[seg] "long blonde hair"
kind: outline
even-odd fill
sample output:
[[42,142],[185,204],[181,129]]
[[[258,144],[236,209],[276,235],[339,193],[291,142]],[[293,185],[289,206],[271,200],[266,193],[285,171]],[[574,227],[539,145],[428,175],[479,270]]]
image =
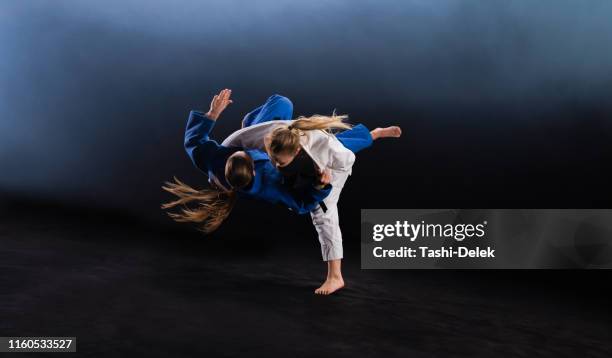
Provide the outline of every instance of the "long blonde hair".
[[[250,183],[253,177],[254,164],[251,158],[237,152],[230,156],[226,161],[225,178],[231,188],[226,188],[216,177],[212,177],[212,184],[210,188],[197,190],[174,177],[174,182],[166,182],[162,189],[175,195],[178,199],[161,205],[162,209],[170,209],[180,206],[180,213],[166,213],[177,222],[191,222],[201,224],[199,229],[205,233],[210,233],[216,230],[229,215],[235,204],[237,196],[236,191],[245,187]],[[198,203],[196,208],[189,208],[186,204]]]
[[289,153],[291,154],[296,153],[300,145],[300,137],[306,134],[307,131],[316,130],[321,130],[329,132],[335,129],[348,129],[352,128],[349,124],[344,122],[348,117],[347,115],[336,115],[334,112],[331,116],[315,115],[308,117],[300,117],[288,124],[280,125],[272,130],[265,138],[265,144],[266,150],[270,155],[284,153]]
[[[171,209],[181,205],[180,213],[167,212],[167,214],[174,220],[178,222],[189,222],[201,224],[199,229],[205,233],[210,233],[216,230],[229,215],[236,201],[236,193],[232,190],[227,191],[220,188],[212,187],[209,189],[195,189],[174,177],[174,182],[166,182],[162,189],[175,195],[178,199],[161,205],[162,209]],[[198,202],[197,208],[187,208],[187,204]]]

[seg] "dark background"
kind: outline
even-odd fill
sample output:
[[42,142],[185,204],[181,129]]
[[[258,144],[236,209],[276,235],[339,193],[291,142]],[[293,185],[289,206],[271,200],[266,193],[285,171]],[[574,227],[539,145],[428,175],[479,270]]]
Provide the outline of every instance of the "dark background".
[[217,2],[106,1],[100,3],[65,1],[3,2],[0,26],[2,49],[0,111],[0,186],[2,190],[159,216],[158,203],[166,198],[159,184],[175,175],[193,184],[204,184],[204,178],[193,169],[182,148],[182,136],[189,109],[207,108],[212,94],[223,88],[233,88],[235,102],[222,117],[213,135],[221,140],[238,127],[243,115],[275,92],[293,99],[296,115],[329,114],[333,109],[369,126],[400,124],[405,134],[402,140],[382,143],[360,156],[342,201],[349,207],[610,207],[607,169],[611,158],[612,120],[612,22],[608,20],[612,5],[607,0],[578,4],[574,1],[466,1],[308,2],[270,1],[243,3],[229,1]]
[[[438,354],[479,355],[559,355],[574,351],[589,355],[609,355],[609,322],[603,314],[607,297],[601,291],[610,274],[592,271],[504,272],[361,271],[358,267],[359,208],[598,208],[611,207],[609,166],[612,158],[612,4],[608,1],[273,1],[108,1],[100,2],[62,1],[4,1],[0,7],[0,233],[2,248],[2,335],[78,335],[84,343],[80,352],[103,356],[123,352],[165,355],[178,343],[186,347],[182,352],[239,355],[245,352],[285,352],[285,341],[303,354]],[[206,109],[213,94],[224,87],[233,89],[234,104],[223,114],[213,134],[220,140],[239,127],[242,116],[275,92],[293,99],[296,115],[348,113],[352,121],[372,127],[397,124],[405,130],[402,139],[383,142],[360,154],[340,202],[346,253],[347,289],[325,302],[309,296],[324,273],[310,220],[264,203],[242,201],[220,231],[208,237],[168,220],[158,206],[170,198],[159,186],[175,175],[194,186],[204,185],[206,178],[193,167],[182,149],[183,132],[189,109]],[[153,339],[164,348],[149,349]],[[158,337],[170,327],[170,338]],[[279,341],[268,340],[280,331]]]

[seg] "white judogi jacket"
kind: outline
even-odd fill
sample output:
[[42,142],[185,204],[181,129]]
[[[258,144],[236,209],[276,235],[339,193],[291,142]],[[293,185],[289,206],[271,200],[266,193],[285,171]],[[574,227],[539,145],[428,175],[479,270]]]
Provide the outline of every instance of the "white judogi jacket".
[[[301,146],[313,160],[320,169],[329,168],[332,174],[332,192],[323,201],[328,209],[324,212],[320,206],[311,212],[311,217],[318,234],[324,261],[339,259],[343,258],[342,235],[340,231],[337,204],[341,191],[348,177],[351,173],[355,157],[354,153],[345,147],[333,134],[320,130],[305,131],[306,135],[301,137]],[[272,129],[281,124],[291,124],[291,120],[274,120],[243,128],[233,133],[222,142],[222,146],[239,146],[244,148],[265,150],[264,138]]]

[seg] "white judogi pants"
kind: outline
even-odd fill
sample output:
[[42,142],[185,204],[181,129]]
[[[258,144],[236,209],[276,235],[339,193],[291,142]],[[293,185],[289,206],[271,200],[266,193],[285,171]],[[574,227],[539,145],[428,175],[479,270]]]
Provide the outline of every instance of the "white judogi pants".
[[321,247],[322,256],[324,261],[334,260],[343,258],[342,234],[340,229],[337,203],[344,185],[351,172],[344,172],[332,171],[332,190],[328,197],[324,200],[327,210],[325,211],[319,206],[311,212],[312,221],[316,229]]

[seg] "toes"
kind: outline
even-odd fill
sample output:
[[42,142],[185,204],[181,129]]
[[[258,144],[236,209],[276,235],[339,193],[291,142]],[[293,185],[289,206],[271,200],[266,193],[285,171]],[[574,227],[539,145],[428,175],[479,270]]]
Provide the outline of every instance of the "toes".
[[315,290],[315,294],[320,295],[329,295],[336,291],[337,289],[338,288],[334,289],[333,285],[328,284],[327,282],[322,285],[322,286]]

